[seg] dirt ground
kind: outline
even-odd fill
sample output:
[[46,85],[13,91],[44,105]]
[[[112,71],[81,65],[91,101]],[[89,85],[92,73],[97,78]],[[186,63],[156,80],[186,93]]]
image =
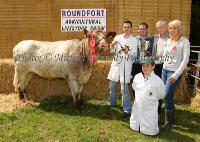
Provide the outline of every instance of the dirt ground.
[[24,107],[29,106],[35,106],[39,104],[40,103],[29,101],[24,102],[20,100],[19,99],[18,94],[12,93],[14,94],[0,94],[0,113],[4,113],[11,112]]
[[[18,94],[14,93],[10,94],[0,94],[0,113],[7,113],[12,112],[25,107],[35,106],[39,105],[39,102],[35,102],[28,100],[30,101],[25,101],[25,102],[21,100],[19,100]],[[192,100],[191,106],[195,108],[200,112],[200,103],[199,105],[200,99],[200,93],[198,94],[197,92],[197,95]]]

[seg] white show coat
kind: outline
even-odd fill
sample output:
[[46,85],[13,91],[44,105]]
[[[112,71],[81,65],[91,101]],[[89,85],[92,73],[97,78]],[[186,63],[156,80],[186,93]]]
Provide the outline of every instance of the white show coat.
[[139,129],[141,133],[148,135],[155,135],[160,132],[159,131],[158,122],[158,100],[164,97],[165,93],[165,87],[163,81],[156,75],[152,72],[149,78],[145,79],[142,73],[137,74],[134,78],[132,86],[135,91],[135,98],[130,119],[130,126],[132,130],[139,131]]
[[[120,80],[121,83],[124,83],[124,74],[125,76],[125,83],[129,83],[131,78],[132,64],[132,60],[133,56],[136,56],[137,50],[137,46],[138,42],[136,38],[131,35],[127,38],[124,37],[124,34],[120,34],[122,35],[118,35],[114,38],[114,42],[115,41],[119,42],[113,47],[111,47],[111,51],[114,52],[115,52],[115,56],[112,62],[111,66],[107,79],[117,82]],[[129,46],[130,51],[128,51],[128,54],[125,54],[121,49],[121,45],[124,46]],[[125,75],[124,72],[124,67],[125,69]]]

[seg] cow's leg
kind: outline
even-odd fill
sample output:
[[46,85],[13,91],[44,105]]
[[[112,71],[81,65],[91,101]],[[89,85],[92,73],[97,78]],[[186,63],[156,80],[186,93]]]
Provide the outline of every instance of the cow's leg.
[[79,89],[79,98],[78,98],[80,102],[81,107],[83,104],[85,106],[82,95],[83,86],[80,86]]
[[26,101],[27,99],[27,93],[25,88],[26,88],[29,82],[32,78],[33,77],[33,73],[29,72],[30,73],[26,74],[24,85],[23,95],[25,99]]
[[18,67],[16,65],[15,70],[13,84],[15,88],[15,91],[19,93],[19,98],[20,100],[24,99],[23,90],[22,91],[23,85],[23,77],[25,80],[25,73],[23,71],[19,71]]
[[23,100],[21,99],[25,100],[27,99],[27,95],[25,94],[27,94],[25,89],[29,81],[32,77],[32,73],[29,73],[28,75],[27,71],[20,71],[16,68],[18,67],[15,67],[15,71],[13,84],[14,84],[16,92],[18,89],[19,95],[20,100]]
[[69,80],[68,83],[70,90],[74,100],[75,106],[75,111],[78,113],[82,112],[81,111],[80,97],[79,94],[80,96],[79,89],[79,88],[77,80]]
[[15,92],[18,92],[19,91],[18,88],[19,81],[18,76],[19,72],[17,71],[17,67],[15,67],[15,71],[14,76],[13,84],[15,88]]

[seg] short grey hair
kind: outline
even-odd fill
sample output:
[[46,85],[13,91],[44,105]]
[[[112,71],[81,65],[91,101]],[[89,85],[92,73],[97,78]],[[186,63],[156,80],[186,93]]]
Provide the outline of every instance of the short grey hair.
[[167,25],[167,21],[163,20],[160,20],[156,22],[156,27],[160,24]]

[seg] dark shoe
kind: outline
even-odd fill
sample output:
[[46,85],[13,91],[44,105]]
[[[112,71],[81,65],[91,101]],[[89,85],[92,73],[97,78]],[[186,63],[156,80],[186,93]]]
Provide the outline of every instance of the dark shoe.
[[109,108],[113,107],[117,107],[117,105],[112,105],[108,104],[108,107],[111,107]]
[[123,112],[122,116],[120,117],[123,118],[127,118],[131,116],[131,113],[127,112]]
[[162,100],[157,101],[159,102],[158,109],[158,113],[161,113],[162,109]]
[[165,123],[163,127],[161,128],[164,130],[171,130],[172,129],[172,125],[174,120],[174,111],[165,111]]
[[161,113],[162,111],[161,107],[158,108],[158,113]]
[[162,130],[168,131],[172,129],[172,124],[168,123],[166,123],[162,126]]

